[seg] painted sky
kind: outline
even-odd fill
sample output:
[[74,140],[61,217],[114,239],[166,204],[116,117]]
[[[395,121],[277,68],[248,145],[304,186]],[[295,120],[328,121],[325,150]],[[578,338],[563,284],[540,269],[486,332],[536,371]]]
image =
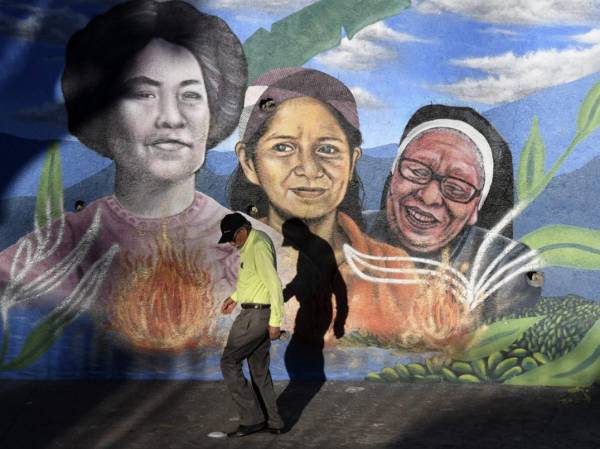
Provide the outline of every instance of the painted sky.
[[[362,127],[366,148],[397,141],[408,118],[420,106],[433,102],[474,106],[481,111],[526,97],[545,88],[567,83],[600,71],[600,0],[573,0],[569,2],[553,0],[413,0],[413,6],[399,15],[366,28],[351,40],[344,38],[340,46],[309,61],[307,66],[325,71],[339,78],[352,88],[359,102]],[[65,137],[65,115],[57,85],[63,64],[64,45],[72,32],[82,27],[94,15],[117,3],[111,0],[76,0],[64,1],[0,0],[0,131],[24,137],[40,138]],[[306,0],[209,0],[191,2],[200,8],[223,17],[243,41],[260,27],[269,28],[273,22],[310,3]],[[218,148],[225,151],[233,148],[234,136]]]

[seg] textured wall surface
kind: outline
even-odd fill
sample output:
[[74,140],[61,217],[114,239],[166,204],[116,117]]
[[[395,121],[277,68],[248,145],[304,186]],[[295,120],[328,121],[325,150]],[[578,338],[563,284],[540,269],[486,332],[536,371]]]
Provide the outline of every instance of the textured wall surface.
[[[600,379],[600,213],[598,202],[600,83],[590,62],[599,44],[593,28],[568,38],[581,46],[569,48],[542,30],[546,24],[494,12],[494,20],[480,12],[429,2],[380,1],[368,7],[350,0],[320,0],[302,8],[248,5],[239,1],[237,13],[219,1],[209,2],[207,11],[227,21],[232,29],[217,26],[187,3],[132,2],[112,9],[100,1],[72,7],[59,2],[40,9],[2,5],[2,16],[13,17],[15,25],[0,27],[0,97],[4,106],[0,142],[5,160],[0,181],[0,305],[2,333],[0,377],[48,379],[103,378],[220,380],[219,358],[235,315],[222,314],[221,303],[236,290],[240,266],[239,251],[229,244],[219,244],[221,218],[237,209],[272,240],[284,299],[282,328],[287,334],[271,346],[273,376],[406,382],[419,381],[571,386],[592,384]],[[536,82],[506,67],[532,72],[529,60],[535,60],[542,74]],[[557,59],[574,74],[546,80]],[[443,21],[455,44],[428,32]],[[585,26],[578,17],[563,16],[571,25]],[[527,36],[537,36],[539,47],[528,47]]]

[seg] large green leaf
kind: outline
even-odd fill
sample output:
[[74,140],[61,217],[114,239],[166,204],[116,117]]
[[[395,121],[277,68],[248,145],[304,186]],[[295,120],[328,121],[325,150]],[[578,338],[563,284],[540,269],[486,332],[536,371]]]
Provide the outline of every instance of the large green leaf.
[[536,186],[540,185],[544,176],[545,148],[539,130],[539,122],[537,116],[533,120],[533,124],[527,141],[521,153],[518,176],[518,182],[517,186],[518,196],[520,200],[526,200],[534,190]]
[[270,32],[262,28],[258,30],[244,42],[244,50],[248,61],[249,81],[251,82],[261,74],[273,68],[301,66],[313,57],[340,44],[342,27],[346,32],[347,36],[351,38],[364,27],[391,16],[399,14],[402,10],[410,6],[410,0],[320,0],[296,12],[273,24]]
[[600,381],[600,321],[599,319],[574,349],[563,356],[546,364],[536,368],[524,374],[509,379],[506,383],[516,385],[564,386],[578,386],[591,385],[592,383]]
[[488,326],[484,326],[476,330],[472,335],[471,344],[461,353],[453,356],[454,359],[464,361],[472,361],[481,359],[488,356],[493,353],[502,350],[506,350],[510,345],[521,337],[525,331],[545,317],[543,316],[532,317],[506,320],[499,321]]
[[63,212],[63,187],[61,163],[59,143],[55,141],[50,147],[47,152],[45,160],[40,177],[36,202],[36,208],[35,212],[36,222],[36,226],[42,227],[60,217]]
[[26,339],[19,354],[8,363],[0,365],[0,370],[19,370],[28,366],[44,354],[62,334],[64,330],[79,314],[87,309],[97,296],[102,286],[115,255],[119,249],[119,245],[115,244],[88,269],[73,292],[59,305],[55,307],[52,311],[37,324]]
[[544,264],[548,266],[556,266],[592,270],[600,270],[600,230],[564,225],[553,225],[540,228],[522,237],[520,241],[532,248],[540,251]]
[[594,86],[588,93],[580,108],[577,120],[577,138],[580,140],[586,137],[594,131],[600,126],[600,81],[594,85]]
[[577,129],[575,137],[569,145],[544,176],[542,181],[537,186],[532,186],[526,199],[527,201],[531,201],[541,193],[553,178],[559,169],[573,152],[580,142],[586,138],[600,126],[600,81],[592,87],[586,96],[580,108],[577,119]]
[[66,310],[51,314],[38,323],[28,336],[18,356],[6,364],[0,366],[0,370],[18,370],[27,367],[45,353],[62,334],[64,329],[72,320],[76,314],[76,310]]

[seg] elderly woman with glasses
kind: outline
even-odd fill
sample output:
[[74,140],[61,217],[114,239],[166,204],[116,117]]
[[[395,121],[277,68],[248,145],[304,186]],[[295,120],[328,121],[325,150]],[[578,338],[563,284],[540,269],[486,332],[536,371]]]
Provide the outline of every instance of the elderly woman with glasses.
[[527,273],[535,264],[536,255],[524,245],[511,239],[512,231],[509,219],[505,228],[491,230],[511,210],[513,200],[511,155],[506,143],[488,121],[472,109],[440,105],[429,105],[418,110],[406,126],[382,196],[382,211],[375,224],[372,232],[376,237],[405,249],[412,257],[448,263],[470,282],[467,294],[471,306],[478,306],[482,318],[491,318],[535,303],[540,296],[540,290],[527,281]]
[[[285,237],[273,236],[281,263],[280,273],[287,286],[285,292],[292,300],[287,303],[285,315],[289,326],[294,321],[293,343],[300,339],[331,343],[346,335],[378,343],[382,345],[416,348],[441,348],[466,334],[466,321],[454,311],[458,308],[452,303],[452,313],[442,315],[444,321],[432,336],[429,327],[433,315],[441,315],[428,307],[429,290],[418,277],[420,273],[403,248],[373,239],[362,230],[362,211],[356,165],[362,153],[360,127],[355,99],[348,87],[331,76],[316,70],[301,68],[272,69],[259,77],[247,91],[245,107],[241,122],[242,136],[236,147],[240,165],[230,182],[230,203],[232,208],[239,209],[250,203],[257,205],[260,219]],[[450,324],[444,319],[453,316]],[[336,301],[333,308],[332,295]]]

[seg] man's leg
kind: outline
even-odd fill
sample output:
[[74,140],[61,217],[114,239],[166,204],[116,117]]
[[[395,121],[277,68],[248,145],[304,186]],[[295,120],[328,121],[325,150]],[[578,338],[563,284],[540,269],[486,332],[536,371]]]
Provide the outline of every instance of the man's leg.
[[264,336],[265,328],[262,332],[251,325],[253,310],[242,310],[232,325],[226,346],[221,359],[221,369],[225,382],[240,413],[240,424],[247,426],[255,425],[264,422],[264,417],[253,388],[244,377],[242,369],[242,363],[261,342]]
[[[270,428],[281,429],[285,426],[277,408],[276,399],[272,379],[269,368],[270,362],[270,347],[271,345],[268,333],[266,333],[264,339],[254,351],[248,356],[248,363],[253,382],[263,401],[268,417],[268,425]],[[270,312],[268,311],[256,315],[260,322],[256,326],[268,326],[268,321]]]

